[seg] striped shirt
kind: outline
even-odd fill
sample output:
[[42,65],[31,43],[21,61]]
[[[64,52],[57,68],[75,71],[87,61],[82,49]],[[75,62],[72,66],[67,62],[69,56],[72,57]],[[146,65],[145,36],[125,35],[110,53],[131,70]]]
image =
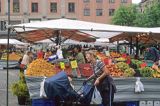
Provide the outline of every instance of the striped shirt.
[[106,65],[102,62],[103,61],[97,60],[95,66],[94,64],[93,68],[94,73],[97,77],[100,76],[103,72],[102,68]]

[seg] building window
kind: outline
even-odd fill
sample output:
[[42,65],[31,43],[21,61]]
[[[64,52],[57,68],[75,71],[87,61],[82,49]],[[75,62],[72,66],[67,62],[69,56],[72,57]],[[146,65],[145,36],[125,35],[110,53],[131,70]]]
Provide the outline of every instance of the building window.
[[84,16],[90,16],[90,9],[84,9]]
[[68,3],[68,12],[73,13],[71,12],[75,12],[75,3]]
[[55,13],[57,12],[57,3],[53,2],[55,3],[51,2],[53,3],[50,3],[50,12]]
[[113,16],[115,11],[115,9],[109,9],[109,16]]
[[96,0],[97,3],[102,3],[104,1],[102,0]]
[[13,13],[17,13],[21,11],[20,10],[19,0],[13,0]]
[[21,24],[21,20],[13,20],[15,21],[10,21],[11,26],[12,25]]
[[29,23],[38,22],[42,21],[40,20],[42,19],[29,19]]
[[103,14],[102,9],[96,9],[96,16],[102,16]]
[[38,3],[32,3],[32,7],[30,8],[32,8],[32,12],[38,12]]
[[83,0],[84,3],[86,3],[90,2],[90,0]]
[[109,0],[109,3],[115,3],[115,0]]
[[121,0],[121,3],[127,3],[127,0]]

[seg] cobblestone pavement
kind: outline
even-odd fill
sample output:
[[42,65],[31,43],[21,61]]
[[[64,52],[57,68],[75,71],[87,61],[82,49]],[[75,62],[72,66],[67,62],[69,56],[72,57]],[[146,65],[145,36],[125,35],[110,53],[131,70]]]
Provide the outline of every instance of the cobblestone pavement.
[[[6,83],[7,76],[6,71],[6,69],[2,70],[0,70],[0,106],[6,106],[6,90],[7,92],[6,88],[7,84]],[[14,81],[18,80],[18,70],[14,69],[9,69],[9,84],[13,83]],[[17,97],[12,95],[12,94],[9,90],[9,106],[18,106],[17,99]]]

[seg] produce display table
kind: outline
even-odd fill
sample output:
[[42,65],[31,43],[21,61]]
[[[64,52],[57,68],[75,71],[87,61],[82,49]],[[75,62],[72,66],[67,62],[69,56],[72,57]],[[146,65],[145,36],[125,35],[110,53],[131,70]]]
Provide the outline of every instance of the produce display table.
[[[18,66],[18,61],[11,61],[10,59],[9,64],[9,68],[14,68]],[[7,68],[7,61],[5,60],[0,60],[0,67],[1,69],[6,68]]]
[[43,80],[43,77],[31,77],[25,76],[26,81],[29,92],[30,98],[33,99],[39,99],[40,97],[40,85]]
[[117,89],[117,93],[115,95],[114,101],[141,101],[146,100],[144,101],[153,100],[160,100],[160,79],[152,78],[141,78],[141,82],[143,83],[144,87],[144,92],[138,93],[133,92],[135,91],[135,86],[136,78],[134,77],[132,78],[114,78]]
[[[117,89],[117,93],[115,93],[114,101],[117,102],[134,101],[145,101],[152,100],[157,101],[155,100],[160,100],[160,79],[150,78],[141,78],[141,82],[143,83],[144,87],[144,92],[139,93],[135,93],[134,91],[135,87],[136,78],[132,77],[134,78],[114,78]],[[43,77],[36,77],[38,78],[32,77],[26,77],[27,87],[28,85],[30,96],[32,99],[36,99],[40,98],[40,82],[43,81]],[[73,78],[73,85],[74,85],[76,90],[78,90],[82,85],[85,78]]]
[[[160,79],[152,78],[141,78],[141,82],[143,83],[144,87],[144,92],[138,93],[133,92],[135,91],[135,86],[136,78],[134,77],[132,78],[114,78],[115,83],[117,88],[117,92],[115,94],[114,101],[117,102],[134,101],[147,101],[152,100],[157,101],[155,100],[160,100]],[[74,83],[75,86],[76,84],[76,89],[78,89],[82,84],[84,79],[73,79]]]

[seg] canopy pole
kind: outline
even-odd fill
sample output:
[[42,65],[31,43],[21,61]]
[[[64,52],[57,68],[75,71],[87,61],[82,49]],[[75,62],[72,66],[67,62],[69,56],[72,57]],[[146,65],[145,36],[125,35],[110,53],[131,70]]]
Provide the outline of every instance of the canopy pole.
[[130,56],[132,53],[132,37],[131,35],[130,42]]
[[61,34],[61,30],[58,31],[59,33],[58,32],[59,36],[59,45],[61,45],[61,39],[62,41]]
[[117,51],[119,54],[119,39],[117,42]]
[[136,37],[136,59],[138,59],[139,50],[139,46],[137,45],[139,45],[138,41],[138,37]]
[[[8,106],[9,102],[8,104],[9,100],[8,98],[9,96],[9,91],[8,93],[9,89],[9,67],[8,69],[9,65],[9,43],[10,31],[10,27],[8,27],[8,31],[7,42],[7,81],[6,79],[7,83],[6,81],[7,85],[7,86],[6,90],[7,88],[6,96],[6,106]],[[10,0],[8,0],[8,25],[10,25]]]

